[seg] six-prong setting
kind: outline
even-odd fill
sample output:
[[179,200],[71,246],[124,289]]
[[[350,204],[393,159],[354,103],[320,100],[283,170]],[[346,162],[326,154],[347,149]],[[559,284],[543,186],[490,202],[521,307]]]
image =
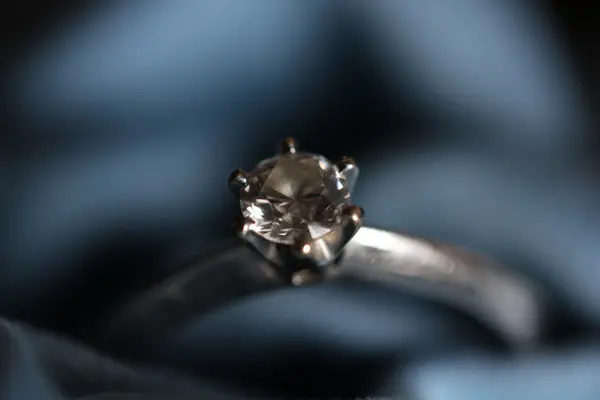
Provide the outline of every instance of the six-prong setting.
[[317,271],[335,262],[339,257],[344,247],[362,226],[363,212],[361,208],[350,203],[351,194],[358,175],[358,169],[353,159],[345,157],[335,164],[320,155],[298,151],[294,139],[288,138],[281,142],[279,154],[274,157],[261,161],[252,171],[246,172],[239,170],[234,171],[229,178],[229,186],[240,202],[241,214],[235,228],[238,235],[267,259],[281,267],[283,272],[290,278],[297,272],[308,268]]

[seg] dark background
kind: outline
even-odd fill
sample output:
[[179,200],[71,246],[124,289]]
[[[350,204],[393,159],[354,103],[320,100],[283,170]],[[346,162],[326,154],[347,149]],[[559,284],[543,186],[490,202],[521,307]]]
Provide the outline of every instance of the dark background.
[[[354,201],[366,209],[368,223],[459,244],[496,257],[545,286],[553,298],[548,354],[536,354],[521,365],[518,360],[469,358],[472,351],[488,354],[493,346],[472,326],[415,299],[394,298],[394,304],[376,288],[283,295],[225,311],[176,336],[171,347],[156,350],[156,363],[212,379],[220,386],[272,388],[275,393],[358,394],[379,387],[408,387],[424,399],[489,398],[511,392],[510,398],[598,398],[600,388],[585,379],[599,374],[600,356],[595,346],[600,318],[600,232],[597,119],[599,102],[597,11],[565,1],[539,2],[416,1],[304,2],[263,0],[252,2],[142,2],[93,4],[87,2],[15,3],[3,14],[0,168],[0,314],[11,324],[25,323],[95,345],[91,329],[118,305],[170,274],[172,266],[228,237],[237,206],[225,187],[229,172],[271,155],[279,139],[294,135],[302,148],[334,158],[352,155],[362,168]],[[294,339],[286,333],[304,329],[305,354],[314,354],[313,360],[294,365]],[[274,374],[303,377],[278,384],[268,378]]]

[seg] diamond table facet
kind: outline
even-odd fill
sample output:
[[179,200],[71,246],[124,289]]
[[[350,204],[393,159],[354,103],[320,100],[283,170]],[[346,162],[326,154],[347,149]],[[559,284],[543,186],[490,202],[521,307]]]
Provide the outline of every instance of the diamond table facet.
[[350,200],[350,186],[346,178],[335,165],[322,156],[308,153],[286,153],[259,163],[256,169],[248,174],[248,185],[241,194],[240,203],[243,216],[253,222],[250,229],[269,241],[291,245],[298,239],[303,238],[317,239],[327,234],[339,224],[342,210]]

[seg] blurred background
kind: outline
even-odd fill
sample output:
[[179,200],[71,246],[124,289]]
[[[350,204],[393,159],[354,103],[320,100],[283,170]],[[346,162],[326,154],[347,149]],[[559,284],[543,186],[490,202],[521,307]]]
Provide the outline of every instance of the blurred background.
[[[88,328],[111,308],[169,274],[172,266],[228,237],[237,206],[225,183],[233,168],[251,168],[255,162],[272,154],[279,139],[294,135],[302,148],[334,158],[351,154],[362,169],[354,200],[365,209],[368,224],[459,244],[499,259],[545,286],[552,295],[551,344],[555,350],[594,344],[600,324],[600,197],[597,130],[600,88],[596,17],[592,10],[564,1],[284,1],[276,0],[224,1],[52,2],[36,5],[17,3],[1,16],[4,32],[2,45],[0,167],[0,315],[85,341]],[[368,347],[397,336],[397,327],[347,314],[335,308],[343,334]],[[454,349],[442,328],[435,328],[413,300],[405,300],[406,325],[420,325],[410,340],[427,344],[403,343],[410,348]],[[408,381],[426,398],[446,399],[419,385],[438,388],[444,393],[462,393],[463,383],[482,373],[479,367],[447,380],[440,368]],[[214,342],[212,347],[195,348],[194,358],[227,362],[198,361],[190,368],[196,373],[218,364],[217,375],[226,376],[229,343]],[[599,372],[600,353],[578,349],[588,358],[581,373]],[[214,338],[229,325],[200,326],[195,337]],[[276,316],[286,312],[280,302],[253,311]],[[373,328],[357,332],[350,326],[363,323]],[[297,323],[303,327],[315,323],[309,317]],[[237,310],[236,327],[247,313]],[[418,351],[410,361],[422,362]],[[250,331],[268,328],[250,324]]]

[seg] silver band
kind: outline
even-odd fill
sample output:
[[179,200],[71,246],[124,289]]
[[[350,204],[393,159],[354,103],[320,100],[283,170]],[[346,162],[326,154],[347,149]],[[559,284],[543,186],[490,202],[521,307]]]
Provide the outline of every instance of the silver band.
[[542,335],[543,303],[541,291],[526,279],[486,259],[458,248],[400,234],[363,226],[346,246],[343,261],[335,271],[340,275],[346,274],[375,281],[382,284],[395,286],[451,305],[473,316],[498,333],[507,343],[516,348],[534,347]]
[[[457,248],[370,227],[362,227],[347,245],[339,261],[325,270],[324,279],[331,280],[349,276],[375,282],[447,304],[477,319],[497,333],[506,344],[519,351],[533,347],[540,341],[543,330],[543,303],[541,293],[526,279],[480,257]],[[295,291],[278,266],[274,265],[241,241],[237,241],[218,250],[201,255],[190,262],[185,267],[120,310],[105,328],[110,341],[119,341],[130,350],[135,346],[144,346],[141,338],[158,337],[186,322],[231,302],[258,293],[285,287]]]

